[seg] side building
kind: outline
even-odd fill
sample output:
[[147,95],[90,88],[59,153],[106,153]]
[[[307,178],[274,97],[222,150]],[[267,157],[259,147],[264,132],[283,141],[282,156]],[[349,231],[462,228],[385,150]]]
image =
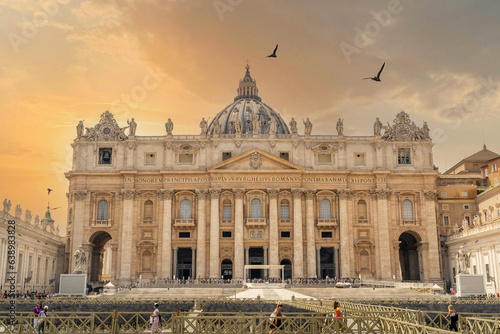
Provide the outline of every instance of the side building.
[[[30,209],[23,212],[21,206],[17,205],[12,214],[10,213],[12,204],[9,200],[5,199],[3,203],[3,209],[0,213],[0,255],[0,283],[4,288],[0,288],[1,292],[9,291],[10,282],[8,280],[12,272],[15,272],[16,292],[36,291],[49,293],[58,291],[59,275],[63,273],[63,266],[65,245],[63,237],[59,236],[59,228],[54,226],[49,207],[44,217],[41,221],[38,215],[33,218]],[[9,248],[13,244],[16,248],[14,263],[7,257],[12,255]],[[9,231],[15,231],[15,234],[9,234]]]
[[129,121],[128,135],[107,110],[98,122],[84,133],[82,121],[77,127],[77,137],[73,143],[73,168],[66,175],[69,181],[68,225],[66,268],[71,273],[75,266],[72,255],[82,246],[89,258],[87,270],[90,281],[101,281],[106,274],[116,284],[127,284],[140,278],[281,278],[281,271],[274,268],[245,269],[246,265],[284,265],[284,278],[360,277],[384,280],[441,281],[438,232],[436,181],[439,173],[433,166],[432,143],[426,123],[419,129],[405,112],[398,113],[392,123],[385,126],[376,118],[372,136],[345,136],[341,118],[337,123],[337,134],[312,135],[312,122],[304,120],[305,133],[299,135],[297,122],[292,118],[288,123],[259,97],[256,83],[247,67],[245,76],[240,82],[235,100],[216,115],[210,124],[202,118],[200,135],[173,135],[173,121],[166,122],[166,134],[161,136],[137,136],[135,119]]

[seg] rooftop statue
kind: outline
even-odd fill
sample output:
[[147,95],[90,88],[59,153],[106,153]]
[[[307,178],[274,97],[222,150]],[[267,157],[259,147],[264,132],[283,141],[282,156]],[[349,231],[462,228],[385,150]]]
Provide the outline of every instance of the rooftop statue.
[[208,125],[208,123],[204,118],[204,116],[201,121],[199,126],[201,130],[201,133],[199,134],[203,135],[206,134]]
[[343,136],[343,119],[339,118],[337,122],[336,129],[339,136]]
[[133,117],[130,122],[128,119],[127,122],[128,126],[129,124],[129,136],[135,136],[137,125]]
[[293,116],[289,124],[290,126],[290,130],[292,134],[297,134],[298,130],[297,127],[297,123],[294,119]]
[[303,119],[303,122],[305,126],[305,135],[307,136],[311,135],[312,130],[312,126],[313,126],[310,120],[309,119],[308,117],[305,122]]
[[169,118],[167,122],[166,124],[165,122],[165,126],[167,134],[168,135],[172,135],[172,130],[173,132],[174,125],[170,118]]
[[6,199],[6,197],[3,202],[3,210],[6,214],[7,213],[10,211],[11,205],[11,201]]

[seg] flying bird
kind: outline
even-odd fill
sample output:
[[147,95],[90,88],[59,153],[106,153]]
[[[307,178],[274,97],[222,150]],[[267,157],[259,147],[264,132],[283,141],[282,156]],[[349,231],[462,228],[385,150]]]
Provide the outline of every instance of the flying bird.
[[382,66],[377,75],[378,76],[372,77],[363,78],[364,80],[366,79],[370,79],[374,81],[381,82],[380,76],[385,66],[385,61]]
[[49,195],[51,194],[49,193],[53,191],[53,189],[47,188],[48,194]]
[[276,53],[278,48],[278,44],[277,44],[272,54],[269,55],[265,58],[273,57],[271,58],[275,58],[277,57]]

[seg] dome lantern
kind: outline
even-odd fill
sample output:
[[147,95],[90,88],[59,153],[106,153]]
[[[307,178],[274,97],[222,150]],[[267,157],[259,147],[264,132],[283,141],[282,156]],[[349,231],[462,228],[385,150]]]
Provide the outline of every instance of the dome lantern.
[[236,101],[240,99],[249,98],[255,99],[259,101],[261,101],[261,99],[258,95],[258,89],[256,85],[256,80],[252,78],[249,71],[250,67],[247,63],[246,67],[246,71],[245,75],[243,79],[239,81],[239,86],[237,90],[238,95],[235,97],[234,101]]

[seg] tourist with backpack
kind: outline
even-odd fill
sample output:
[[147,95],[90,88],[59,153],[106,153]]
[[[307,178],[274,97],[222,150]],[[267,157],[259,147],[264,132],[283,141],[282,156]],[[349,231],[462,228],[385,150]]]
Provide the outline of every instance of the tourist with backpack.
[[159,333],[163,334],[163,331],[159,328],[160,314],[158,307],[158,303],[155,303],[154,306],[154,311],[152,315],[151,314],[152,321],[152,325],[151,334],[154,334],[155,328]]

